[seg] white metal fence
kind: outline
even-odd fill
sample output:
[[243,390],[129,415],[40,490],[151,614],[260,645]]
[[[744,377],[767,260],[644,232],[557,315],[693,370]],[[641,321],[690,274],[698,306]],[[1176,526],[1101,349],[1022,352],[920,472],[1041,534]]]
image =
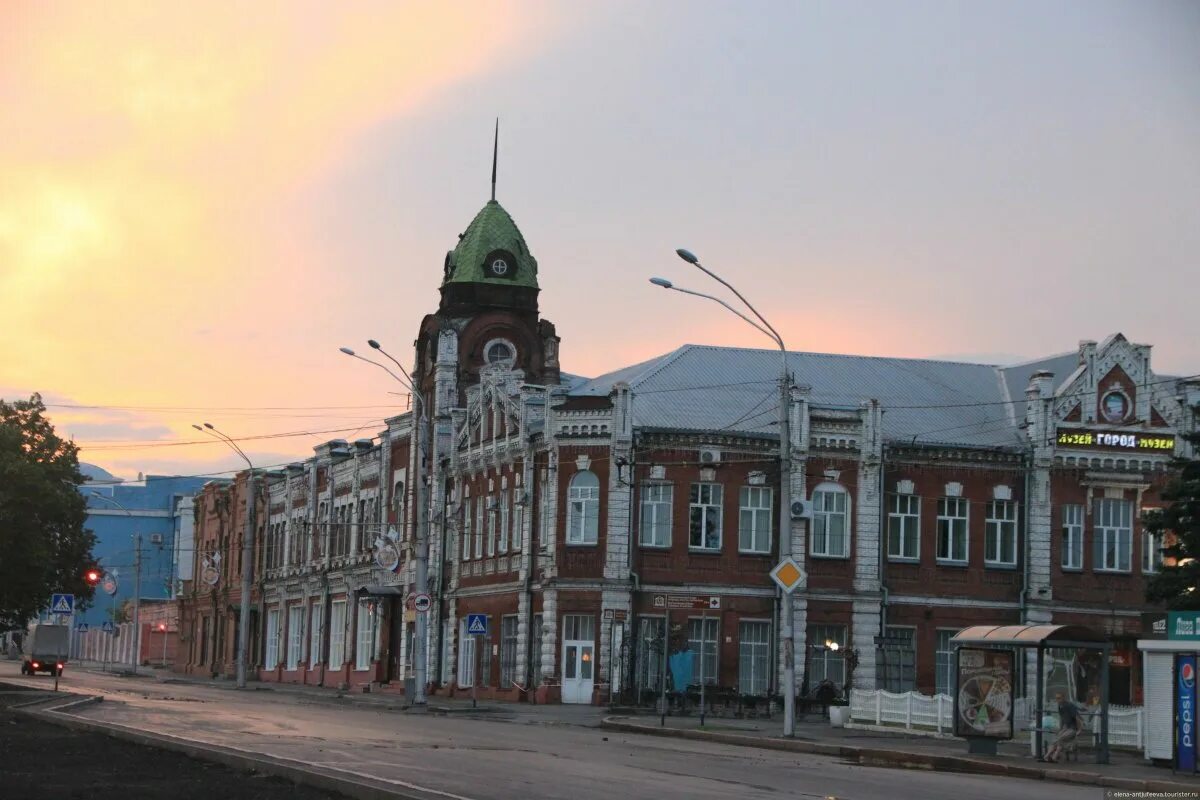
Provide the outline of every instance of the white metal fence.
[[[895,727],[915,734],[934,735],[953,735],[953,697],[942,694],[931,697],[913,692],[893,693],[883,690],[865,691],[855,689],[850,694],[850,725],[858,726]],[[1143,708],[1139,706],[1109,706],[1109,746],[1143,750],[1146,735]],[[1013,711],[1014,733],[1020,739],[1026,738],[1034,715],[1032,698],[1016,698]],[[1099,717],[1094,717],[1091,723],[1092,732],[1098,736],[1100,728]]]

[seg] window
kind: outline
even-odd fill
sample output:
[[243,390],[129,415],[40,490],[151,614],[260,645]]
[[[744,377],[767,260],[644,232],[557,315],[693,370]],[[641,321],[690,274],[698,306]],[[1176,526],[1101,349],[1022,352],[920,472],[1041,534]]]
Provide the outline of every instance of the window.
[[[264,665],[267,670],[273,670],[278,666],[279,630],[280,613],[278,609],[270,609],[267,614],[265,661]],[[203,623],[201,650],[201,663],[205,663],[206,659],[208,632],[208,617],[203,617]]]
[[1016,566],[1017,537],[1016,532],[1016,504],[1009,501],[991,501],[986,504],[985,537],[985,564],[991,565]]
[[1147,573],[1156,573],[1161,569],[1163,558],[1162,550],[1163,544],[1161,536],[1143,530],[1142,539],[1142,572]]
[[649,690],[657,694],[661,692],[662,686],[664,647],[664,619],[660,617],[642,617],[639,622],[639,635],[636,673],[639,690],[643,692]]
[[721,484],[691,484],[690,499],[690,528],[689,547],[693,549],[719,551],[721,547],[722,488]]
[[1083,566],[1082,558],[1083,550],[1083,513],[1084,509],[1082,505],[1063,505],[1062,513],[1061,567],[1065,570],[1080,570]]
[[355,655],[355,669],[360,671],[369,669],[371,665],[374,636],[374,626],[376,617],[374,603],[360,602],[357,607],[358,616]]
[[513,516],[511,538],[511,549],[513,553],[519,553],[523,545],[524,523],[524,502],[521,498],[519,489],[515,491],[516,497],[514,501]]
[[671,547],[671,537],[673,489],[672,484],[644,484],[641,489],[640,524],[640,544],[645,547]]
[[539,548],[544,551],[549,547],[553,531],[553,521],[551,517],[551,509],[549,487],[544,471],[540,482],[538,506],[538,532]]
[[489,633],[478,640],[480,649],[479,654],[479,671],[478,678],[480,686],[491,686],[492,674],[492,649],[491,638],[493,631],[490,626],[491,624],[489,617]]
[[516,679],[518,618],[514,616],[505,616],[501,620],[500,665],[500,688],[508,688],[515,685]]
[[843,625],[815,625],[809,627],[810,658],[808,687],[810,692],[825,680],[831,681],[837,688],[840,693],[846,681],[846,672],[844,651],[847,643],[847,628]]
[[475,637],[468,634],[468,620],[464,617],[460,623],[460,630],[458,654],[459,654],[458,685],[464,687],[474,686],[475,644]]
[[951,640],[958,630],[944,630],[938,629],[937,636],[935,659],[936,681],[936,694],[952,695],[955,679],[955,663],[954,650]]
[[469,561],[471,557],[473,518],[473,507],[468,496],[464,496],[462,507],[463,511],[462,534],[462,557],[463,561]]
[[770,623],[765,621],[742,621],[739,626],[739,659],[738,688],[740,695],[767,696],[769,687],[770,661]]
[[487,533],[486,540],[486,554],[489,558],[494,555],[498,536],[498,499],[494,496],[489,499],[486,514]]
[[888,519],[888,558],[895,560],[919,560],[919,527],[920,519],[919,512],[920,500],[919,496],[895,494],[890,496]]
[[507,553],[510,533],[509,529],[510,523],[510,518],[508,502],[509,493],[506,489],[499,494],[499,536],[498,553],[502,554]]
[[[504,362],[512,363],[514,357],[513,348],[505,342],[497,341],[488,346],[485,356],[487,363],[492,364],[498,364]],[[508,271],[506,266],[505,271]]]
[[476,515],[474,522],[475,534],[475,558],[479,559],[483,557],[483,540],[485,535],[486,517],[485,498],[481,496],[476,499],[475,507]]
[[915,628],[887,626],[885,644],[876,648],[876,677],[877,687],[893,693],[903,693],[915,690]]
[[942,498],[938,502],[937,535],[937,560],[964,563],[968,560],[968,504],[966,498]]
[[1131,571],[1132,522],[1132,503],[1126,500],[1105,498],[1096,501],[1095,534],[1095,569],[1102,571]]
[[542,663],[543,619],[542,614],[536,614],[533,618],[532,645],[531,649],[532,661],[532,686],[540,686],[543,680],[544,675]]
[[304,616],[304,610],[302,606],[297,605],[288,607],[288,641],[286,657],[286,670],[296,670],[300,662],[304,630],[303,624]]
[[329,625],[329,645],[328,666],[332,669],[339,669],[345,661],[345,629],[347,617],[346,600],[332,601]]
[[813,492],[812,555],[828,557],[849,557],[849,536],[848,493],[841,487],[834,484],[823,484]]
[[585,470],[577,473],[571,480],[569,490],[569,505],[567,539],[567,544],[596,544],[598,540],[598,530],[600,483],[598,477],[592,472]]
[[769,553],[771,548],[772,489],[763,487],[741,487],[740,492],[739,529],[739,551],[753,553]]
[[453,636],[453,620],[449,618],[443,619],[441,641],[441,668],[440,683],[444,685],[449,684],[452,679],[453,669],[451,658],[451,643]]
[[[206,664],[208,660],[209,626],[209,616],[201,616],[200,627],[200,651],[199,664]],[[273,654],[268,645],[268,657],[271,659],[266,669],[274,669],[277,661],[277,655]],[[277,630],[278,625],[278,611],[269,612],[275,615],[274,623]]]
[[[689,647],[693,655],[693,680],[698,684],[702,682],[706,685],[715,685],[718,681],[717,643],[718,637],[718,618],[690,618],[688,627]],[[683,686],[675,688],[680,691]]]
[[323,610],[320,601],[315,601],[311,604],[310,613],[310,636],[308,660],[310,667],[321,662],[322,622]]

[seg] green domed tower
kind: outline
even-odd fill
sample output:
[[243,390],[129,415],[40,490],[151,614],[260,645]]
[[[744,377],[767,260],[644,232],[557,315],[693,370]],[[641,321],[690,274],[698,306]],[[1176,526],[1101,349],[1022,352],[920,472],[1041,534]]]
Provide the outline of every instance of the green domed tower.
[[478,213],[460,236],[457,246],[447,254],[444,266],[444,277],[441,289],[441,311],[452,313],[470,308],[503,308],[537,310],[537,264],[515,222],[505,209],[493,197]]

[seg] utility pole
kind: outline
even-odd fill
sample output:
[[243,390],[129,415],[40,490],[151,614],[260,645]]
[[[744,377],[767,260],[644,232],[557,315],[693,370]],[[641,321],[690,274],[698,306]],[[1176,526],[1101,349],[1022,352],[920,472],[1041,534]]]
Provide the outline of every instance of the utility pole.
[[135,576],[133,621],[134,627],[132,665],[133,673],[137,674],[140,658],[140,604],[142,540],[141,533],[134,535],[135,543]]

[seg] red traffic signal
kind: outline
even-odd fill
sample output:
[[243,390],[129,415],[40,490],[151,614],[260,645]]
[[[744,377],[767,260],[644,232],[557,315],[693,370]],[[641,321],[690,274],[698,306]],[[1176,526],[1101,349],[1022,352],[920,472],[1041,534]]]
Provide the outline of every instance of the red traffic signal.
[[90,586],[97,586],[103,577],[103,571],[97,567],[89,567],[84,573],[84,581]]
[[157,627],[160,632],[166,632],[167,628],[167,624],[164,622],[160,622]]

